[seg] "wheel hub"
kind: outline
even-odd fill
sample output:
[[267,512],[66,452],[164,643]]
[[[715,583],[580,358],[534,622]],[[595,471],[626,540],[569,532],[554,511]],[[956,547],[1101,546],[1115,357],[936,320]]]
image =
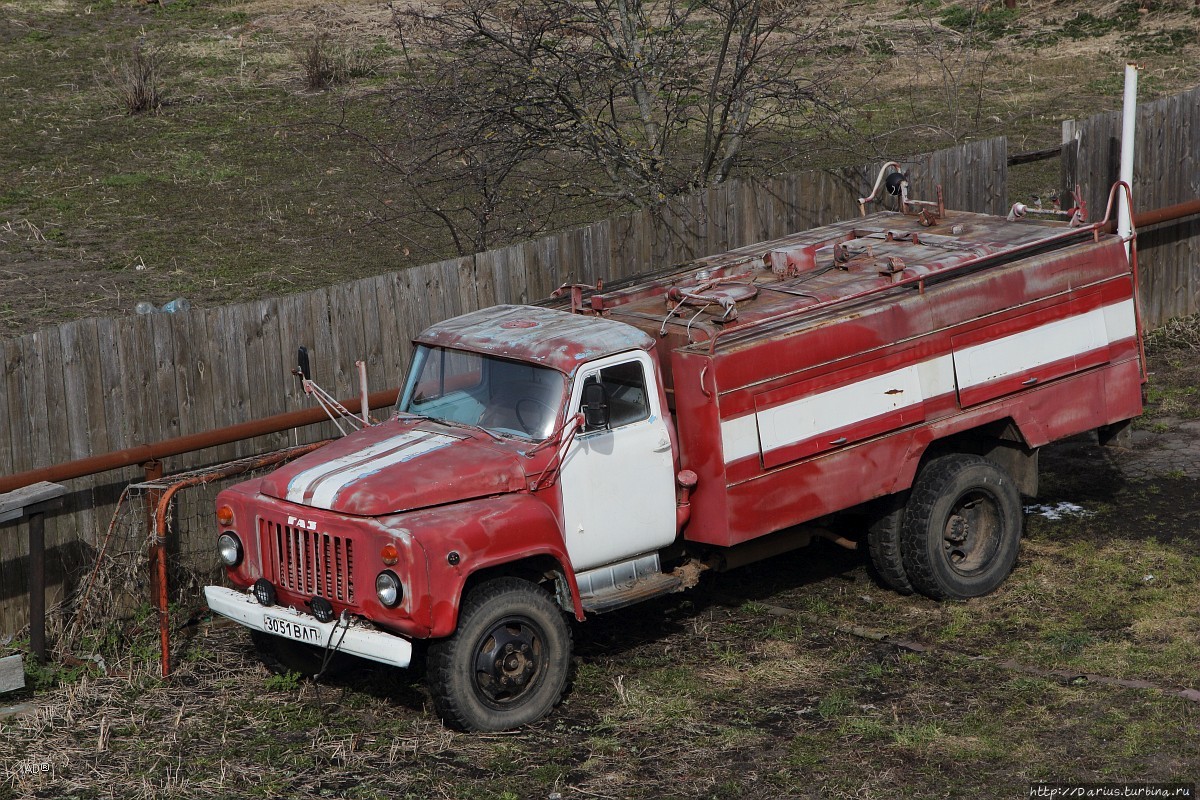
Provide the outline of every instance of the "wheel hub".
[[513,621],[507,621],[495,626],[481,641],[476,660],[476,686],[481,695],[494,704],[507,704],[519,699],[539,672],[541,645],[541,639],[537,631],[530,625]]
[[946,539],[953,544],[961,544],[965,542],[969,533],[969,521],[964,516],[956,514],[952,516],[949,522]]
[[999,513],[995,503],[986,494],[975,492],[960,499],[946,521],[943,531],[945,557],[951,567],[965,574],[982,567],[998,545]]

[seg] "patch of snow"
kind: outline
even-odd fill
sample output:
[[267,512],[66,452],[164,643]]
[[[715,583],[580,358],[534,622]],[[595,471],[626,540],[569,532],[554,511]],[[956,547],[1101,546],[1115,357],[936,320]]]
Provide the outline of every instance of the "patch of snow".
[[1059,520],[1069,517],[1084,517],[1091,516],[1094,512],[1089,511],[1078,505],[1067,501],[1063,501],[1052,505],[1032,505],[1024,507],[1024,513],[1034,515],[1038,515],[1050,520]]

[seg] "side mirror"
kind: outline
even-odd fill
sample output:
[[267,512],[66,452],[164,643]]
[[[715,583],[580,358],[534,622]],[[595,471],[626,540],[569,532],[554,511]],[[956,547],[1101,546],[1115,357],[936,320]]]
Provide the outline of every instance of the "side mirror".
[[609,408],[607,402],[607,393],[603,385],[598,382],[588,382],[583,387],[581,409],[584,413],[586,430],[607,429],[610,421]]
[[308,349],[304,346],[300,346],[298,350],[297,359],[297,370],[299,375],[306,380],[311,380],[311,370]]

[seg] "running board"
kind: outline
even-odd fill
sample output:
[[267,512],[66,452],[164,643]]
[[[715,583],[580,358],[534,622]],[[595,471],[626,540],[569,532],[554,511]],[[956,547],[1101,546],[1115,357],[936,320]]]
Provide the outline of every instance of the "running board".
[[577,574],[576,577],[585,611],[598,614],[611,611],[684,588],[682,579],[675,574],[662,574],[658,553],[653,553],[638,558]]

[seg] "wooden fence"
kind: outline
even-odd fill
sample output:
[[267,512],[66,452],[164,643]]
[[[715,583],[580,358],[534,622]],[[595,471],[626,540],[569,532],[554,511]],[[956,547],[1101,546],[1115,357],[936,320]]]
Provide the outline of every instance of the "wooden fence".
[[[185,313],[77,321],[0,343],[4,366],[0,390],[0,474],[10,474],[308,407],[291,373],[298,344],[309,346],[316,380],[339,397],[356,395],[355,359],[367,361],[372,392],[399,384],[409,359],[411,338],[434,321],[498,303],[522,303],[544,298],[563,283],[623,277],[854,216],[877,171],[879,164],[869,168],[800,173],[762,181],[736,181],[672,203],[662,214],[632,213],[530,242],[280,298]],[[141,476],[136,468],[68,482],[67,511],[46,520],[48,578],[60,597],[73,587],[73,573],[92,559],[123,486]],[[933,197],[935,183],[944,184],[947,206],[994,213],[1003,210],[1007,193],[1006,142],[999,138],[919,157],[905,163],[917,198]],[[24,530],[0,529],[0,633],[15,631],[27,622],[27,538]],[[167,471],[177,471],[331,435],[328,424],[168,459]],[[177,513],[181,520],[179,548],[211,565],[210,493],[185,494]]]
[[[1156,102],[1139,105],[1137,115],[1133,191],[1135,212],[1152,210],[1200,198],[1200,87]],[[1168,223],[1137,232],[1144,320],[1149,327],[1156,327],[1172,318],[1200,311],[1200,217],[1189,221]],[[1081,187],[1092,220],[1103,217],[1110,187],[1118,179],[1121,142],[1121,113],[1117,112],[1094,116],[1074,124],[1076,138],[1063,149],[1063,185]]]

